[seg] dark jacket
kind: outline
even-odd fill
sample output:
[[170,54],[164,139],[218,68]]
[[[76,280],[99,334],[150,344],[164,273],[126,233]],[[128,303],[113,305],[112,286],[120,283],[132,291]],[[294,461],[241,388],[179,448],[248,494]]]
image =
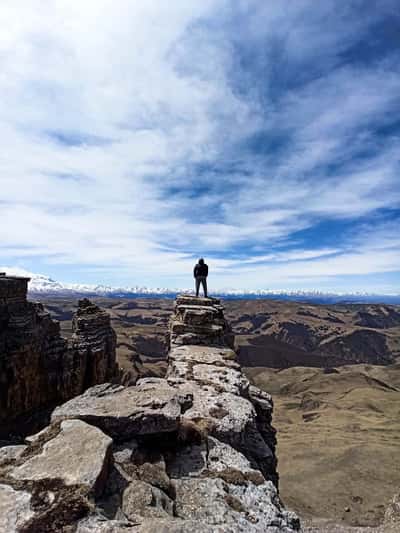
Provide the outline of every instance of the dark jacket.
[[194,268],[194,277],[207,277],[208,275],[208,265],[204,263],[205,264],[201,264],[197,263]]

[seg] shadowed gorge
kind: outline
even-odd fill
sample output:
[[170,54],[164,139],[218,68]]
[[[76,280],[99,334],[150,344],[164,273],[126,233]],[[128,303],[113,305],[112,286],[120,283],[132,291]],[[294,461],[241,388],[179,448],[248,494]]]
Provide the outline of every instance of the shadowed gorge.
[[27,301],[27,290],[28,278],[11,277],[3,275],[0,280],[0,436],[5,439],[10,434],[18,435],[41,424],[40,410],[45,418],[47,410],[59,403],[79,394],[89,387],[117,377],[116,352],[116,340],[108,314],[86,299],[80,300],[75,312],[72,316],[72,334],[69,341],[61,335],[59,322],[52,319],[49,312],[45,310],[42,304]]

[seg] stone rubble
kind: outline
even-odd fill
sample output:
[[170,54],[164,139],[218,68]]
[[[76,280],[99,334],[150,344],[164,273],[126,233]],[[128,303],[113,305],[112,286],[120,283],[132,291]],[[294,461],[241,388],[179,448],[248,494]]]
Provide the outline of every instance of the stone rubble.
[[298,518],[283,507],[278,494],[275,449],[275,433],[271,425],[272,398],[250,384],[242,373],[233,350],[233,337],[219,300],[178,296],[170,327],[170,351],[166,378],[142,378],[135,386],[125,387],[109,384],[98,385],[54,409],[50,426],[26,442],[26,448],[3,453],[3,461],[0,466],[0,532],[129,533],[178,533],[294,532],[300,529]]

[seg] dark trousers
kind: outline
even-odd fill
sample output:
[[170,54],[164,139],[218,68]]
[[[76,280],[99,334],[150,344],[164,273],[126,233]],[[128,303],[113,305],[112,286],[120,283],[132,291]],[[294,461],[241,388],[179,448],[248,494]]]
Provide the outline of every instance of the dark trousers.
[[198,298],[199,294],[200,284],[202,285],[204,294],[204,297],[207,297],[207,280],[206,276],[199,276],[195,278],[196,291],[196,295]]

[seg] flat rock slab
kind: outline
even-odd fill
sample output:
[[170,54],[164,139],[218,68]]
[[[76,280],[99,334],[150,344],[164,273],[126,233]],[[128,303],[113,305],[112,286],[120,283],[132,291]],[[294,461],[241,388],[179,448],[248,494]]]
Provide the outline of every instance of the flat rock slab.
[[249,387],[249,383],[246,377],[239,370],[206,364],[195,364],[192,369],[193,379],[197,382],[212,385],[220,392],[227,392],[241,396],[245,394]]
[[181,305],[176,307],[176,314],[186,323],[200,324],[210,322],[212,321],[220,315],[220,310],[212,306],[183,306]]
[[229,484],[229,493],[231,501],[238,501],[242,503],[244,509],[246,509],[247,518],[253,525],[248,531],[267,531],[265,532],[287,533],[299,530],[299,520],[295,514],[284,509],[279,499],[277,490],[272,481],[266,481],[265,483],[257,485],[250,483],[245,485],[239,484]]
[[191,333],[201,335],[207,335],[211,337],[223,333],[224,329],[222,325],[212,323],[201,324],[197,324],[193,323],[189,324],[182,322],[178,320],[171,321],[170,327],[171,333],[181,335],[179,334]]
[[228,392],[219,392],[214,387],[194,382],[187,381],[180,386],[181,391],[190,392],[193,394],[193,405],[184,413],[183,418],[195,420],[204,419],[211,419],[220,429],[232,434],[232,436],[240,434],[244,432],[249,423],[254,422],[256,415],[253,405],[247,399]]
[[215,365],[239,369],[240,367],[236,360],[236,355],[234,351],[229,348],[224,348],[193,345],[176,346],[171,350],[168,357],[169,361],[177,361],[198,363]]
[[178,479],[186,477],[202,477],[206,476],[215,477],[220,477],[226,481],[230,481],[234,483],[245,484],[249,481],[253,481],[259,484],[264,483],[265,479],[259,471],[252,468],[247,458],[242,454],[227,444],[221,442],[214,438],[209,437],[206,442],[199,445],[191,445],[179,451],[168,465],[168,473],[172,479]]
[[171,347],[187,345],[216,346],[224,346],[227,344],[224,338],[224,336],[219,333],[215,335],[210,336],[209,334],[205,334],[191,333],[187,333],[179,334],[171,333]]
[[186,382],[179,387],[183,391],[193,393],[193,405],[183,414],[183,419],[208,422],[209,429],[213,428],[211,432],[215,431],[220,436],[225,435],[224,441],[228,442],[232,441],[235,442],[244,436],[248,426],[255,423],[256,414],[252,404],[246,399],[231,393],[217,391],[214,387],[206,385],[202,385],[195,382]]
[[31,496],[28,492],[15,490],[8,485],[0,484],[0,533],[12,533],[16,532],[29,520],[33,517],[34,513],[31,509],[30,504],[31,500]]
[[181,295],[176,298],[175,303],[176,301],[176,306],[181,306],[179,305],[186,306],[211,306],[220,305],[220,300],[216,298],[208,298],[192,296]]
[[[227,500],[227,495],[228,485],[220,479],[213,479],[207,478],[203,479],[193,478],[184,479],[176,481],[176,515],[182,519],[203,521],[211,525],[223,525],[248,526],[252,525],[245,518],[244,509],[240,508],[238,512],[231,508]],[[237,531],[242,531],[242,529],[237,529]]]
[[270,463],[273,459],[273,453],[270,447],[263,438],[257,425],[257,414],[252,404],[248,399],[229,392],[220,392],[211,385],[201,385],[195,381],[179,383],[180,390],[193,393],[193,404],[182,416],[182,422],[189,421],[199,428],[205,429],[208,435],[216,438],[242,452],[246,457],[259,461],[266,461]]
[[226,483],[220,479],[209,479],[185,478],[176,482],[176,515],[186,520],[197,520],[213,526],[215,531],[244,532],[263,532],[276,533],[293,532],[296,519],[295,515],[284,510],[280,505],[275,486],[270,482],[266,482],[262,485],[257,486],[250,483],[244,486]]
[[10,445],[12,446],[7,446],[0,448],[0,466],[10,461],[18,459],[20,457],[27,447],[26,445]]
[[61,423],[60,432],[53,438],[44,444],[42,450],[37,454],[29,458],[22,464],[16,467],[10,472],[10,476],[17,480],[34,481],[46,479],[61,479],[65,485],[83,485],[90,491],[101,492],[101,486],[108,463],[112,439],[103,433],[99,429],[79,420],[66,420]]
[[138,435],[154,434],[175,431],[178,427],[183,403],[186,407],[189,399],[182,397],[177,390],[168,385],[167,381],[162,379],[155,379],[151,380],[142,380],[138,385],[130,387],[113,386],[109,384],[99,385],[90,389],[83,394],[58,407],[53,413],[52,422],[71,418],[83,420],[99,428],[117,440],[123,441]]
[[177,305],[176,308],[177,312],[184,311],[206,312],[212,314],[213,316],[215,312],[219,311],[220,306],[215,307],[214,305],[212,306],[192,305],[186,304],[184,305]]
[[170,359],[167,377],[167,380],[172,384],[174,379],[178,379],[182,382],[189,381],[195,382],[201,385],[206,385],[214,387],[217,392],[228,392],[240,396],[246,396],[249,386],[249,382],[242,372],[234,366],[232,367],[217,365],[198,363],[188,360]]
[[125,516],[133,522],[138,514],[143,517],[153,518],[154,517],[171,519],[173,515],[173,503],[165,492],[150,484],[139,480],[133,480],[123,492],[121,508]]

